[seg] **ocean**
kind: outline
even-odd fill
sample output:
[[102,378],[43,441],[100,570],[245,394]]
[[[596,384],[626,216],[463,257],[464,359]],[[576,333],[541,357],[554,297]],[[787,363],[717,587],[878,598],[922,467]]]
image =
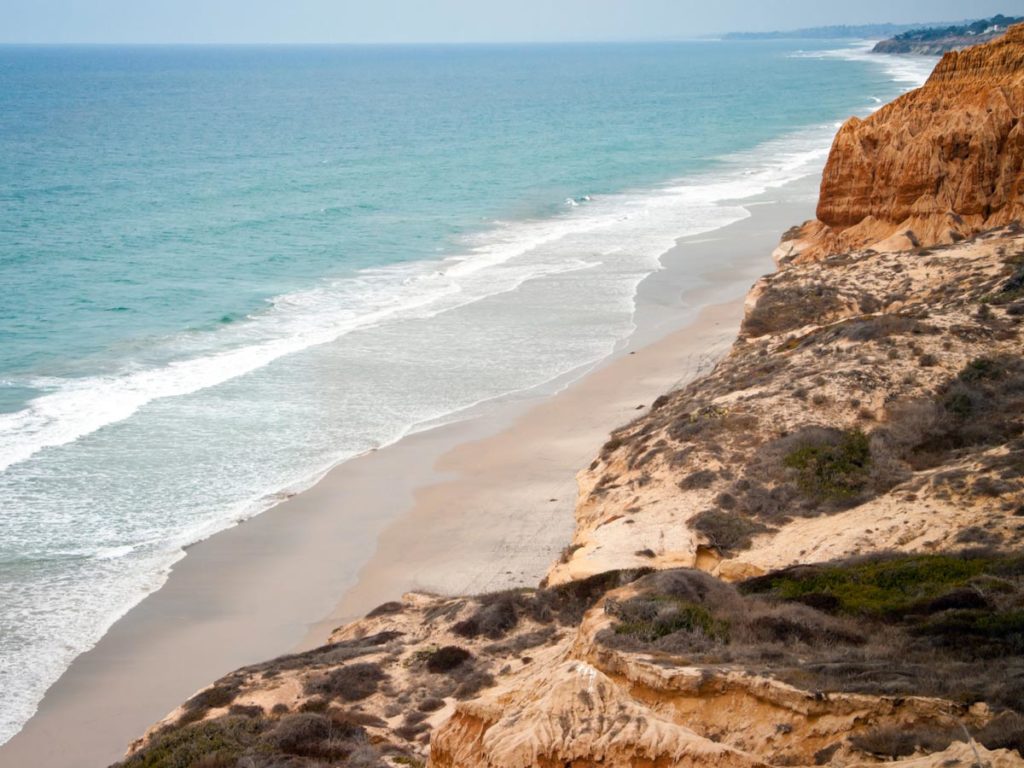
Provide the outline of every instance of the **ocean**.
[[839,120],[869,111],[924,79],[933,61],[873,56],[860,46],[804,41],[504,46],[230,47],[0,47],[0,660],[0,743],[14,735],[75,656],[95,644],[113,622],[159,586],[186,546],[266,509],[346,459],[519,392],[561,383],[610,354],[633,331],[634,291],[678,237],[714,230],[747,216],[741,201],[820,170]]

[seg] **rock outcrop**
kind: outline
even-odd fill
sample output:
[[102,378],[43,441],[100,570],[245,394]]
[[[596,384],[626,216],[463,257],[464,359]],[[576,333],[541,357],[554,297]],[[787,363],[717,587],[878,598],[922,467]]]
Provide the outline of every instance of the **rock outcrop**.
[[993,42],[943,56],[925,85],[900,97],[865,119],[851,118],[838,130],[823,175],[816,217],[776,251],[776,260],[811,259],[830,253],[868,247],[883,250],[952,243],[983,230],[1018,220],[1024,212],[1024,37],[1024,25],[1017,25]]

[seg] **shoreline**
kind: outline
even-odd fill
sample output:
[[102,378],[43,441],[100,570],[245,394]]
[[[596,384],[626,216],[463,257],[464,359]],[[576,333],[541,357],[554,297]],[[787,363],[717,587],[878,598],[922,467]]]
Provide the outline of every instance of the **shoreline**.
[[[300,647],[307,650],[327,641],[333,629],[410,590],[442,594],[476,594],[520,586],[535,586],[571,539],[577,495],[576,474],[594,459],[611,430],[637,417],[658,396],[708,372],[735,341],[747,291],[758,277],[775,268],[769,255],[788,225],[775,226],[786,214],[800,210],[800,190],[806,190],[807,217],[812,214],[818,186],[816,174],[761,195],[744,206],[758,210],[748,218],[709,233],[681,239],[662,258],[663,270],[646,278],[638,290],[637,328],[624,346],[564,389],[520,410],[503,429],[478,439],[461,442],[439,458],[435,469],[446,477],[415,490],[413,508],[393,521],[379,536],[376,552],[358,573],[358,583],[347,591],[330,614],[311,628]],[[701,272],[707,283],[687,290],[682,286],[693,277],[682,268],[692,255],[722,258],[721,267]],[[534,560],[538,571],[502,571],[493,564],[508,559],[520,565]],[[458,539],[454,570],[449,546]],[[507,492],[500,499],[492,498],[496,488]],[[354,478],[333,478],[339,485]],[[742,256],[729,256],[736,245]]]
[[[491,405],[492,412],[415,433],[391,445],[340,464],[309,489],[250,520],[191,546],[163,586],[114,624],[94,648],[78,657],[47,693],[36,714],[0,751],[0,766],[97,766],[118,759],[129,742],[201,687],[236,667],[324,641],[333,627],[411,589],[451,592],[478,592],[537,583],[571,536],[576,495],[575,474],[593,458],[610,430],[633,417],[657,395],[704,370],[734,340],[746,292],[757,277],[773,269],[769,255],[783,230],[812,216],[817,190],[816,174],[742,202],[752,216],[718,230],[682,240],[662,257],[663,269],[645,278],[637,292],[636,331],[615,353],[554,394],[534,392]],[[700,284],[684,292],[699,263]]]

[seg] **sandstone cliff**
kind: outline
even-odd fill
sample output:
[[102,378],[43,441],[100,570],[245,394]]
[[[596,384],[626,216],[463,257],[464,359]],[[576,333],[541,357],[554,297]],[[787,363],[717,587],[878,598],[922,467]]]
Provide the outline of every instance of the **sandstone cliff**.
[[1020,121],[1024,107],[1024,25],[1016,25],[995,42],[944,55],[925,85],[900,97],[866,119],[850,118],[836,135],[823,177],[816,220],[807,224],[777,251],[777,259],[806,259],[854,248],[872,247],[880,250],[956,242],[974,233],[1018,219],[1024,210],[1024,126]]
[[1024,32],[1016,28],[1005,40],[944,60],[925,88],[840,131],[825,174],[818,220],[784,245],[779,270],[751,290],[740,337],[708,376],[658,399],[649,412],[614,433],[579,479],[576,535],[541,587],[468,597],[408,595],[337,631],[324,647],[238,670],[193,696],[135,744],[122,766],[133,768],[434,765],[439,767],[728,766],[891,766],[929,768],[1024,766],[1024,360],[1024,231],[1018,223],[1022,150],[1016,116],[1021,108]]

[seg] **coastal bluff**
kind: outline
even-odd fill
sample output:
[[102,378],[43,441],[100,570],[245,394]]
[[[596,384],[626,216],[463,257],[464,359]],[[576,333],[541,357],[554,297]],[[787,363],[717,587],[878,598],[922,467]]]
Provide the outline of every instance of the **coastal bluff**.
[[954,243],[980,231],[1019,219],[1024,211],[1024,31],[1024,25],[1015,25],[993,42],[944,55],[923,87],[906,93],[865,119],[850,118],[836,134],[823,175],[816,219],[791,232],[776,252],[777,260],[806,260],[845,250],[871,247],[879,250]]
[[1018,122],[1024,103],[1024,28],[1016,27],[995,43],[944,57],[926,86],[839,130],[825,170],[816,220],[788,233],[776,254],[778,270],[753,286],[737,340],[708,375],[659,397],[638,418],[616,430],[579,475],[574,535],[540,586],[478,595],[404,594],[335,631],[325,646],[238,669],[195,694],[132,745],[121,768],[292,768],[410,766],[513,768],[788,766],[947,768],[1024,766],[1024,226],[1024,142]]

